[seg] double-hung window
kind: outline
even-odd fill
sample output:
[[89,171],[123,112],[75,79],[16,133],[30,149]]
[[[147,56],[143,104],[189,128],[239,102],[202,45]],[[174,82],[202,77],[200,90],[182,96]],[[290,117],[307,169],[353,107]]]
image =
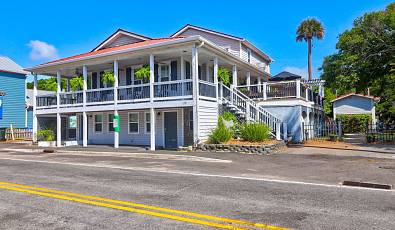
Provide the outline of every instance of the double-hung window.
[[145,113],[145,131],[146,133],[150,133],[151,129],[151,126],[150,113]]
[[137,113],[129,113],[128,122],[128,132],[131,133],[139,133],[139,114]]
[[249,49],[247,49],[247,59],[248,63],[251,63],[251,50]]
[[103,130],[103,115],[101,114],[95,114],[94,119],[94,129],[96,133],[101,133]]
[[108,132],[114,132],[114,114],[108,114]]
[[162,82],[171,80],[170,79],[171,74],[170,71],[170,65],[168,64],[161,64],[160,66],[159,64],[159,68],[160,80]]

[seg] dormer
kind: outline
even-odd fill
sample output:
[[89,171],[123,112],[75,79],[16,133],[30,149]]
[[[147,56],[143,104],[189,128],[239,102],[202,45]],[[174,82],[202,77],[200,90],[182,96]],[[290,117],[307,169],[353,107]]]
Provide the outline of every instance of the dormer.
[[122,29],[119,29],[111,35],[101,43],[95,48],[91,51],[95,51],[108,48],[139,42],[150,40],[151,40],[151,38],[141,35],[127,31]]

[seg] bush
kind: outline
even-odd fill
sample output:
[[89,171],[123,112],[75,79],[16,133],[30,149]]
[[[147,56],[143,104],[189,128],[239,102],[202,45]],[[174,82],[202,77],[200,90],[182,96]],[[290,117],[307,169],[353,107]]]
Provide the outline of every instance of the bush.
[[219,118],[218,124],[217,126],[212,132],[209,137],[209,143],[214,144],[226,143],[227,142],[232,138],[233,134],[233,132],[224,125],[222,118]]
[[341,121],[344,134],[345,133],[354,133],[365,132],[366,130],[366,123],[371,123],[372,120],[371,115],[365,114],[354,114],[350,115],[346,114],[348,115],[337,115],[336,118],[337,120]]
[[38,141],[54,141],[55,139],[55,135],[53,131],[49,129],[45,130],[39,130],[37,133],[37,137]]
[[241,126],[240,131],[240,135],[243,140],[253,142],[258,142],[263,141],[269,139],[270,132],[270,128],[266,125],[261,123],[246,123]]
[[231,121],[233,122],[233,126],[229,128],[232,130],[234,138],[236,138],[238,136],[239,130],[239,123],[235,115],[230,112],[226,111],[220,116],[218,121],[218,123],[221,118],[224,121]]

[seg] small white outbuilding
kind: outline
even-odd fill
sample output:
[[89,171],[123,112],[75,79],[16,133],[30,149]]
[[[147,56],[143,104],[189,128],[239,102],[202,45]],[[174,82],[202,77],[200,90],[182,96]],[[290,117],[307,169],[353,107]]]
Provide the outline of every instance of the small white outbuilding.
[[372,121],[374,122],[376,121],[375,114],[375,104],[379,99],[380,98],[368,95],[357,94],[355,93],[351,93],[349,94],[343,95],[331,101],[333,104],[333,117],[335,120],[337,115],[350,114],[370,114],[372,117]]

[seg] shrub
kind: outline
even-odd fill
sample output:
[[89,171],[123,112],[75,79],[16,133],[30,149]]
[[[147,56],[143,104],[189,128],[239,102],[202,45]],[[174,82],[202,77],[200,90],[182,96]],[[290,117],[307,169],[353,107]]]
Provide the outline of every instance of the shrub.
[[371,120],[371,115],[365,114],[354,114],[350,115],[346,114],[347,115],[337,115],[336,118],[337,120],[341,121],[344,134],[345,133],[352,133],[365,132],[366,130],[366,123],[371,123],[372,119]]
[[235,138],[236,138],[239,132],[239,122],[234,114],[228,111],[226,111],[218,118],[221,119],[224,121],[231,121],[233,122],[233,126],[229,128],[232,130],[232,131]]
[[45,130],[39,130],[37,133],[37,137],[38,141],[54,141],[55,139],[55,135],[53,131],[54,130],[47,129]]
[[240,135],[243,140],[253,142],[258,142],[263,141],[269,139],[270,132],[270,128],[266,125],[261,123],[246,123],[241,126],[240,131]]
[[226,143],[227,142],[232,138],[233,134],[233,132],[224,125],[222,118],[219,118],[218,124],[217,126],[212,132],[209,137],[209,143],[214,144]]
[[229,85],[230,83],[230,75],[229,70],[224,67],[219,67],[218,70],[218,77],[221,82],[225,85]]
[[139,80],[142,80],[149,81],[150,77],[150,67],[148,65],[144,65],[144,66],[138,69],[135,73],[135,78]]

